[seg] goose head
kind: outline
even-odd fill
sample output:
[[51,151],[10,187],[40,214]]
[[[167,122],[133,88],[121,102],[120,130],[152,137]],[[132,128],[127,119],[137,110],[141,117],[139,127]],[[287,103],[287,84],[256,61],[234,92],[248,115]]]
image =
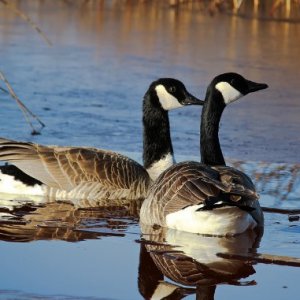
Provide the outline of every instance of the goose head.
[[210,86],[212,88],[219,92],[222,96],[222,100],[224,107],[229,104],[250,93],[265,89],[269,86],[264,83],[257,83],[246,79],[239,74],[235,73],[225,73],[221,74],[214,78]]
[[223,111],[227,105],[250,93],[264,89],[268,87],[268,85],[264,83],[257,83],[246,79],[242,76],[236,73],[224,73],[215,77],[209,85],[206,92],[205,101],[202,111],[201,118],[201,135],[200,139],[201,155],[201,161],[206,164],[213,165],[225,165],[225,162],[221,148],[218,135],[219,129],[219,125]]
[[203,101],[197,98],[188,92],[185,86],[181,81],[171,78],[160,78],[151,84],[148,92],[157,97],[151,97],[153,106],[159,105],[163,110],[167,111],[189,105],[203,105]]

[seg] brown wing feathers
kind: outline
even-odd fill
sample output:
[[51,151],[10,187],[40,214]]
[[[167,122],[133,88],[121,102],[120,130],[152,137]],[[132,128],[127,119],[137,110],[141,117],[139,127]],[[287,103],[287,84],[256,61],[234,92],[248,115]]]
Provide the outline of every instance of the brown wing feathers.
[[141,182],[141,189],[146,190],[150,184],[150,180],[148,174],[144,168],[134,161],[126,157],[113,152],[90,148],[64,147],[48,147],[30,143],[20,143],[0,138],[0,160],[8,161],[14,164],[29,175],[40,180],[48,186],[68,191],[85,182],[98,182],[101,186],[113,189],[129,189],[133,186],[137,187],[139,182]]
[[[218,179],[218,173],[210,168],[200,164],[191,162],[178,164],[167,171],[164,174],[157,182],[158,182],[155,187],[155,195],[153,198],[157,199],[160,206],[164,208],[164,215],[177,211],[187,206],[201,204],[208,196],[217,196],[220,192],[220,190],[225,192],[229,191],[229,187],[222,183]],[[176,176],[176,174],[180,174],[180,176]],[[150,191],[150,198],[152,195]]]

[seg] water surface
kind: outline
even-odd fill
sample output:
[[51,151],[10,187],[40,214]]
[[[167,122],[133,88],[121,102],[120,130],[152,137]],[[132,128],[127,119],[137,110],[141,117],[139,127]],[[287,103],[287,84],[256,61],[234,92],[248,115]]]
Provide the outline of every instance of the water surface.
[[[298,86],[300,63],[298,57],[300,52],[299,39],[300,25],[296,22],[275,21],[269,16],[242,8],[243,17],[227,14],[217,14],[213,17],[200,5],[186,5],[176,9],[150,2],[108,1],[79,1],[73,4],[69,1],[47,1],[16,1],[16,5],[30,16],[45,32],[54,45],[50,48],[32,28],[12,12],[0,5],[0,70],[4,72],[18,95],[46,124],[41,135],[31,136],[30,131],[15,103],[5,94],[1,92],[0,127],[2,136],[47,144],[72,145],[85,145],[110,149],[125,153],[141,162],[142,147],[141,100],[150,82],[159,77],[171,76],[183,80],[192,93],[204,98],[206,86],[214,76],[222,72],[233,71],[241,73],[251,80],[269,83],[270,89],[246,97],[225,111],[220,132],[222,147],[229,163],[245,171],[255,181],[263,206],[285,209],[299,208],[299,162],[300,94]],[[173,262],[183,260],[202,270],[208,267],[195,262],[194,254],[201,256],[199,236],[181,238],[168,234],[170,246],[145,243],[150,235],[142,235],[138,220],[138,205],[105,205],[97,209],[77,210],[69,203],[45,203],[44,198],[28,202],[24,197],[0,195],[0,256],[1,264],[0,299],[147,299],[162,282],[179,297],[194,299],[206,293],[214,294],[215,299],[298,299],[300,268],[259,263],[238,264],[230,279],[220,275],[220,270],[202,275],[211,282],[196,289],[194,283],[181,282],[158,268],[157,262],[169,259]],[[299,257],[300,250],[299,221],[291,222],[286,214],[265,213],[265,231],[259,245],[250,241],[249,247],[255,252],[264,254]],[[170,114],[175,153],[178,161],[188,159],[199,160],[199,124],[200,108],[188,107]],[[186,239],[196,247],[192,252],[183,247]],[[233,251],[225,241],[221,250],[227,252]],[[214,245],[220,244],[217,238],[206,238]]]

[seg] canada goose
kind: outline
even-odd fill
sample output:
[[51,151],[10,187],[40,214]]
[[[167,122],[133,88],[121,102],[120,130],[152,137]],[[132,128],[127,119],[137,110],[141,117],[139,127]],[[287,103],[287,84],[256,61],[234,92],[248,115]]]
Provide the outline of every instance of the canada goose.
[[[78,203],[78,205],[91,205],[89,201],[105,199],[137,199],[144,198],[152,181],[156,179],[159,174],[174,163],[173,152],[170,134],[168,111],[188,105],[203,105],[203,101],[199,100],[188,92],[182,82],[171,78],[162,78],[152,82],[143,99],[143,124],[144,128],[143,145],[143,155],[144,167],[126,156],[107,150],[93,148],[77,147],[45,146],[28,142],[21,142],[0,138],[0,160],[9,162],[30,176],[40,181],[43,185],[35,186],[35,193],[46,196],[51,199],[66,200],[87,200],[86,203]],[[11,177],[2,177],[2,189],[10,191],[8,186],[11,182]],[[23,189],[22,194],[27,193]]]
[[213,235],[233,235],[243,232],[249,228],[263,227],[263,214],[258,201],[258,196],[255,190],[255,186],[247,175],[234,168],[226,166],[220,145],[218,135],[220,118],[225,107],[232,102],[249,93],[267,88],[266,84],[252,82],[235,73],[225,73],[214,78],[207,89],[201,120],[201,163],[190,161],[176,164],[162,173],[152,186],[146,199],[141,208],[141,222],[151,225],[155,224],[189,232]]

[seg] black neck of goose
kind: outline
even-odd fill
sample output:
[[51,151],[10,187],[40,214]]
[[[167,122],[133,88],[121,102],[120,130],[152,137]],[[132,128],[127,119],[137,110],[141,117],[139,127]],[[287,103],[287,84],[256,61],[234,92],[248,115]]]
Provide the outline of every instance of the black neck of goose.
[[200,147],[201,151],[201,162],[205,164],[213,166],[218,165],[225,165],[225,161],[223,155],[220,145],[218,131],[219,133],[219,125],[222,114],[225,107],[222,97],[221,93],[212,88],[207,91],[206,96],[205,102],[202,110],[201,125],[200,131],[201,137]]
[[173,150],[170,133],[170,127],[169,123],[168,112],[162,109],[160,105],[155,91],[151,91],[146,93],[143,104],[143,125],[144,129],[143,136],[143,164],[146,169],[150,167],[154,162],[158,161],[162,158],[169,153],[173,156]]

